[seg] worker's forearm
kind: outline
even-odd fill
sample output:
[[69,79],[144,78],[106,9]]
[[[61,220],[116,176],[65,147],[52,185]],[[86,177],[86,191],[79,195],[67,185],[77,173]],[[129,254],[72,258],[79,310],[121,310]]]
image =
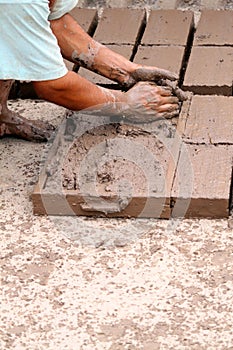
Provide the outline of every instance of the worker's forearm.
[[104,89],[93,84],[73,72],[68,72],[64,77],[54,80],[38,82],[34,82],[34,87],[38,95],[42,98],[46,100],[57,104],[63,106],[72,110],[80,110],[99,105],[105,105],[124,101],[124,93],[120,91],[116,91]]
[[93,40],[78,24],[69,14],[67,14],[60,19],[51,21],[51,27],[57,39],[63,55],[67,59],[71,61],[96,72],[120,83],[124,82],[128,74],[135,68],[133,63],[128,61],[127,59]]

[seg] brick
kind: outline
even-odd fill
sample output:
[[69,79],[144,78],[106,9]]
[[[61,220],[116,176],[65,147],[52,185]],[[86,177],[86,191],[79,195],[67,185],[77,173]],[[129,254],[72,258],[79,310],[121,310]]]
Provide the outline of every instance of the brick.
[[201,15],[200,20],[198,24],[194,39],[194,45],[205,46],[224,46],[226,45],[233,46],[233,11],[228,11],[220,10],[222,11],[212,10],[204,10]]
[[[84,68],[80,68],[78,72],[79,75],[85,78],[93,83],[102,85],[106,85],[115,84],[115,82],[100,75],[88,70]],[[116,45],[107,45],[109,48],[119,54],[120,54],[128,59],[130,59],[130,58],[132,54],[133,46],[129,45],[125,46],[121,45],[122,46]]]
[[160,8],[165,9],[175,9],[177,4],[177,0],[158,0],[157,4],[157,8],[160,9]]
[[136,55],[134,59],[134,62],[147,65],[155,66],[172,71],[179,74],[181,70],[184,54],[185,48],[181,46],[140,46]]
[[220,9],[222,7],[223,3],[223,1],[221,0],[201,0],[201,6],[202,8],[215,9]]
[[134,45],[137,40],[140,29],[145,20],[145,10],[139,10],[125,9],[105,9],[101,17],[95,33],[94,38],[99,42],[106,44],[129,44]]
[[92,9],[88,9],[75,7],[70,13],[72,16],[84,30],[85,31],[90,34],[93,34],[93,32],[97,24],[97,10]]
[[228,146],[220,145],[216,146],[210,145],[186,145],[184,144],[181,151],[172,192],[172,196],[175,204],[172,213],[173,217],[185,216],[186,217],[203,217],[216,218],[227,217],[229,214],[229,201],[233,161],[233,146]]
[[193,47],[189,60],[184,80],[183,87],[184,89],[192,91],[197,94],[209,94],[232,95],[233,66],[233,47]]
[[186,122],[185,127],[183,138],[184,138],[185,142],[189,142],[198,144],[202,143],[207,144],[229,144],[233,145],[233,97],[221,96],[204,96],[194,95],[192,99],[191,104]]
[[193,26],[193,13],[189,11],[169,10],[155,10],[150,13],[147,25],[144,34],[142,38],[142,45],[181,45],[185,46],[187,42],[190,31]]
[[[120,217],[155,217],[170,218],[170,194],[176,166],[178,154],[174,146],[175,138],[175,129],[169,124],[170,132],[168,133],[163,121],[158,121],[149,125],[143,126],[112,124],[100,117],[90,116],[76,112],[61,125],[47,158],[47,163],[40,176],[39,181],[32,196],[34,214],[65,215],[74,215]],[[116,205],[119,194],[120,189],[120,198],[126,198],[126,203],[121,209]],[[84,175],[84,186],[80,186],[80,180]],[[76,129],[81,136],[75,136]],[[81,173],[81,166],[85,166]]]

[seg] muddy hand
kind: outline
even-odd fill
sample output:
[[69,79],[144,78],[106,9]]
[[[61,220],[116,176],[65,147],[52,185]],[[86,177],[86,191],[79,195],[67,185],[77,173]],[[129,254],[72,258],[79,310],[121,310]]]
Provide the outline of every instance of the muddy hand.
[[168,79],[161,79],[158,83],[158,85],[171,88],[173,94],[182,102],[188,99],[189,93],[187,92],[185,92],[178,86],[177,81],[172,81]]
[[151,122],[161,118],[171,118],[179,114],[179,99],[171,94],[173,93],[170,88],[164,88],[153,83],[147,82],[139,82],[132,88],[125,93],[126,101],[122,106],[122,113],[125,118],[133,122]]
[[30,141],[44,141],[48,140],[54,130],[53,126],[45,122],[39,121],[32,121],[25,118],[14,112],[8,110],[4,115],[0,115],[0,137],[6,135],[10,135]]
[[174,73],[164,69],[159,69],[161,68],[147,66],[137,65],[137,68],[136,68],[130,73],[128,78],[124,83],[123,85],[128,88],[133,86],[136,83],[140,81],[147,81],[156,82],[162,79],[167,79],[173,81],[177,80],[178,78],[177,74]]

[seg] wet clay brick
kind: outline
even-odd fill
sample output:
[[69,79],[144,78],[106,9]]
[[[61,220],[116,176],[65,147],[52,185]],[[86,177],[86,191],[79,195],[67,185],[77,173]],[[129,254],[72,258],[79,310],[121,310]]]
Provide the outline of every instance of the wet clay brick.
[[207,144],[216,144],[220,143],[225,144],[229,144],[233,145],[233,97],[221,96],[204,96],[194,95],[192,99],[191,104],[186,122],[183,139],[187,142],[195,143],[198,144],[202,143]]
[[181,46],[147,46],[149,47],[140,46],[136,55],[134,59],[134,62],[141,64],[155,66],[172,71],[179,75],[182,65],[184,53],[185,48]]
[[233,146],[228,146],[220,145],[216,146],[210,145],[191,145],[183,144],[181,153],[177,168],[176,175],[172,191],[172,195],[175,204],[172,214],[173,218],[182,216],[189,217],[205,217],[216,218],[227,217],[229,214],[229,201],[233,161]]
[[122,9],[105,9],[101,17],[94,36],[95,40],[104,44],[129,44],[134,45],[138,38],[138,34],[145,19],[145,10],[132,10],[126,9],[120,8]]
[[150,13],[147,25],[144,34],[142,38],[142,45],[181,45],[185,46],[187,42],[190,31],[193,26],[193,13],[188,11],[183,12],[178,10],[155,10]]
[[72,16],[77,22],[84,30],[86,32],[90,34],[93,34],[94,27],[96,26],[97,22],[97,11],[93,9],[88,9],[75,7],[70,13]]
[[[100,75],[88,70],[84,68],[80,68],[78,72],[79,75],[85,78],[93,83],[97,84],[106,85],[115,84],[115,82]],[[125,46],[113,45],[107,45],[108,47],[109,48],[119,54],[120,54],[128,59],[130,59],[130,58],[132,54],[133,46],[129,45]]]
[[47,158],[47,163],[41,173],[39,180],[32,197],[35,214],[64,215],[74,215],[120,217],[156,217],[169,218],[171,213],[170,202],[170,195],[175,171],[177,163],[179,147],[176,147],[175,128],[161,120],[153,123],[138,126],[123,124],[112,124],[109,119],[98,116],[92,116],[74,112],[72,116],[66,119],[60,127]]
[[200,20],[198,24],[194,39],[194,45],[222,46],[224,45],[233,46],[233,11],[226,11],[204,10],[201,15]]
[[192,91],[197,94],[207,94],[228,95],[228,96],[232,95],[233,67],[233,47],[193,47],[187,68],[184,80],[183,87],[184,89]]

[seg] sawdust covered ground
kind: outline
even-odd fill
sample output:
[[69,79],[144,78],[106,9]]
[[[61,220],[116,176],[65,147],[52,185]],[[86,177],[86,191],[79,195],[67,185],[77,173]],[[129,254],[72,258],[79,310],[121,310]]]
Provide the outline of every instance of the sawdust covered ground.
[[[176,222],[156,220],[123,220],[50,218],[33,216],[30,195],[37,180],[41,161],[47,145],[30,143],[8,138],[0,141],[1,192],[0,215],[2,284],[0,349],[31,350],[43,349],[56,350],[64,349],[73,350],[108,350],[203,349],[231,349],[233,345],[233,270],[232,247],[233,233],[231,220],[185,220]],[[64,109],[45,102],[17,101],[12,103],[12,107],[28,117],[50,119],[56,126],[62,121]]]

